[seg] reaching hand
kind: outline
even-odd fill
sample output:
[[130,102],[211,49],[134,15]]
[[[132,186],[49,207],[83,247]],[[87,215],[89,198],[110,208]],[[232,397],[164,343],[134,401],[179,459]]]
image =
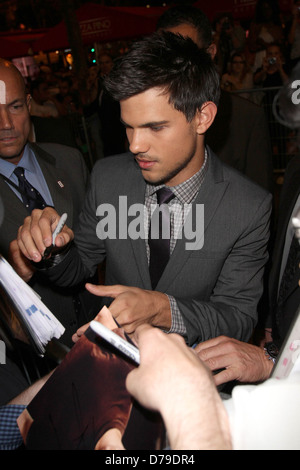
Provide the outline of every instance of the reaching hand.
[[159,330],[148,325],[143,325],[137,329],[134,338],[140,350],[140,366],[129,373],[126,382],[127,389],[143,406],[160,412],[165,422],[172,449],[229,449],[231,445],[230,435],[227,416],[209,370],[199,359],[193,350],[187,347],[184,341],[180,336],[172,334],[168,335]]
[[112,315],[128,334],[132,334],[139,325],[147,323],[165,329],[169,329],[171,325],[171,315],[169,299],[166,295],[160,292],[141,289],[139,288],[119,285],[109,286],[97,286],[87,283],[86,288],[94,295],[114,298],[113,302],[110,304],[109,309]]
[[195,351],[203,362],[209,367],[211,371],[219,371],[214,377],[216,385],[224,384],[230,381],[236,380],[243,383],[254,383],[266,380],[269,377],[272,370],[273,364],[266,356],[262,348],[224,336],[222,336],[203,342],[196,346]]

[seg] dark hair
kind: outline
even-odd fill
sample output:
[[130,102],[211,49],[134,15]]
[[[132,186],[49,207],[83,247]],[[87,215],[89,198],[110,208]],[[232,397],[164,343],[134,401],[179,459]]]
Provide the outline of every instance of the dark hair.
[[211,57],[204,49],[200,49],[190,38],[183,38],[181,35],[162,31],[154,34],[134,43],[128,53],[117,60],[111,72],[104,81],[106,89],[116,101],[121,101],[155,87],[161,88],[163,93],[169,94],[169,102],[177,110],[182,112],[188,121],[192,120],[196,113],[205,102],[211,101],[218,105],[220,91],[219,84],[219,76]]
[[199,9],[190,5],[185,6],[183,5],[179,5],[171,8],[165,11],[157,21],[156,30],[162,30],[175,27],[184,24],[188,24],[194,27],[197,31],[198,37],[202,47],[207,48],[211,45],[212,41],[212,27],[210,22],[207,16]]

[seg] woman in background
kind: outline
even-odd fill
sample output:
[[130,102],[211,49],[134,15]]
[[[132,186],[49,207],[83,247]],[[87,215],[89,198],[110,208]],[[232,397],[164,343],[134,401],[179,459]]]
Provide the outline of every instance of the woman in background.
[[[227,91],[248,90],[253,88],[253,76],[248,67],[245,57],[243,53],[235,53],[231,58],[228,72],[223,75],[221,81],[221,88]],[[250,93],[243,93],[243,92],[239,95],[248,99],[250,98]]]

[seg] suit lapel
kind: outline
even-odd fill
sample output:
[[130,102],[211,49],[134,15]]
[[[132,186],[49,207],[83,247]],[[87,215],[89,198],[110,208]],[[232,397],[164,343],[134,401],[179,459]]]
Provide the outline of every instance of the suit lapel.
[[[209,150],[209,168],[204,181],[193,204],[193,208],[195,211],[195,204],[204,204],[204,235],[210,224],[218,207],[221,203],[224,194],[228,186],[228,182],[224,181],[223,174],[222,165],[212,152]],[[191,250],[186,249],[186,244],[191,242],[184,235],[184,229],[182,238],[177,241],[176,245],[168,264],[157,286],[157,290],[166,291],[175,278],[180,275],[183,266],[188,260],[192,252]],[[194,212],[191,211],[187,217],[193,217]],[[188,220],[185,225],[187,227]]]
[[5,201],[5,205],[4,209],[7,217],[9,214],[13,214],[14,220],[23,220],[29,215],[23,203],[12,190],[8,184],[0,176],[0,194],[3,194],[3,201]]
[[52,197],[54,206],[57,212],[61,215],[63,212],[67,212],[68,216],[68,225],[73,226],[73,209],[72,198],[68,181],[63,170],[55,166],[55,159],[49,154],[39,147],[33,144],[31,144],[38,162],[40,166]]

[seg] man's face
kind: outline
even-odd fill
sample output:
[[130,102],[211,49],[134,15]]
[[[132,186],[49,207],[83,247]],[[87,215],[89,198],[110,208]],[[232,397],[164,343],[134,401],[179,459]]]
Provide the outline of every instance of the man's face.
[[99,65],[100,67],[101,74],[104,76],[110,73],[111,69],[112,69],[113,63],[112,58],[106,55],[104,55],[100,57]]
[[281,57],[281,51],[279,47],[275,45],[273,45],[268,47],[267,52],[266,54],[267,58],[273,58],[273,57],[277,59],[278,61]]
[[162,93],[162,89],[153,88],[120,102],[121,108],[121,117],[126,129],[130,150],[135,156],[136,161],[141,169],[144,179],[150,183],[155,184],[164,183],[170,186],[175,186],[187,180],[201,168],[204,156],[204,139],[200,129],[198,115],[189,123],[183,113],[176,110],[168,101],[168,95]]
[[23,155],[24,149],[27,142],[30,129],[29,100],[29,96],[26,96],[22,79],[12,69],[5,67],[0,67],[0,85],[1,89],[0,100],[0,158],[10,161],[17,164]]
[[37,92],[37,96],[38,100],[37,101],[42,104],[49,100],[49,88],[47,84],[45,83],[41,83],[38,88]]

